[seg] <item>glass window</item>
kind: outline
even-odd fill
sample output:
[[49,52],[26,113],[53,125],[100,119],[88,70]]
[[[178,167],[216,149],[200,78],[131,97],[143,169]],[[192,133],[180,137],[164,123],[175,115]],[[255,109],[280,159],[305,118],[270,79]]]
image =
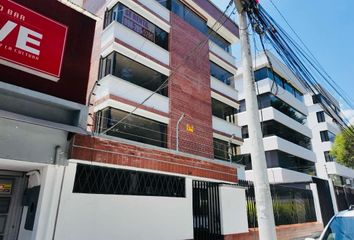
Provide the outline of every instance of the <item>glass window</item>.
[[324,154],[326,163],[327,162],[333,162],[334,160],[335,159],[331,156],[329,151],[325,151]]
[[315,163],[287,153],[280,151],[276,151],[278,155],[278,159],[279,163],[278,167],[280,167],[291,170],[311,175],[316,175],[315,164]]
[[128,113],[120,110],[109,107],[96,113],[96,117],[97,121],[96,130],[99,133],[109,129],[105,134],[135,141],[148,144],[166,148],[167,146],[167,125],[144,117],[133,114],[127,117]]
[[212,99],[212,115],[225,120],[231,123],[236,123],[236,116],[237,110],[234,108],[220,101],[213,98]]
[[331,132],[327,130],[325,131],[321,131],[320,134],[321,140],[322,142],[326,142],[329,141],[333,143],[335,139],[335,134],[334,134]]
[[116,21],[122,24],[145,38],[155,43],[159,46],[167,50],[168,50],[168,33],[163,30],[132,10],[124,5],[118,2],[112,9],[108,10],[105,14],[104,27],[107,27],[111,22]]
[[231,52],[231,43],[230,43],[217,33],[213,30],[208,27],[206,21],[191,9],[178,0],[167,0],[160,4],[162,5],[180,17],[188,23],[194,27],[203,34],[208,35],[210,40],[223,49],[228,52]]
[[[266,93],[266,94],[259,95],[257,96],[259,105],[259,109],[263,109],[268,107],[272,107],[293,119],[302,124],[305,124],[307,120],[307,116],[303,114],[288,104],[277,97],[270,93]],[[247,111],[246,110],[245,102],[243,99],[241,102],[240,100],[240,105],[239,112]]]
[[[165,82],[168,77],[154,70],[123,55],[116,52],[113,52],[105,58],[101,60],[100,73],[101,78],[109,74],[111,74],[122,79],[152,91],[156,91],[161,85],[161,84]],[[168,88],[166,87],[156,92],[167,97],[168,93]]]
[[232,161],[237,157],[235,157],[239,152],[239,146],[230,142],[229,142],[214,138],[213,140],[214,150],[214,158],[217,159],[227,161]]
[[205,34],[209,33],[208,32],[208,28],[205,20],[200,17],[193,11],[187,7],[185,5],[184,10],[184,20],[197,29],[202,33]]
[[254,73],[255,81],[259,81],[267,78],[272,78],[269,76],[269,72],[268,68],[263,68],[256,70]]
[[317,119],[318,123],[323,122],[325,122],[325,116],[324,111],[321,111],[316,113],[317,117]]
[[303,94],[299,91],[293,86],[292,86],[290,82],[288,82],[279,75],[270,69],[265,67],[260,69],[259,69],[254,72],[255,77],[255,81],[259,81],[268,78],[272,79],[277,85],[283,88],[291,94],[296,98],[302,102],[304,101],[303,96]]
[[242,138],[245,139],[249,138],[248,127],[249,126],[242,126],[241,130],[242,132]]
[[212,76],[217,79],[223,82],[228,85],[232,84],[231,83],[231,80],[234,75],[218,65],[213,62],[210,61],[210,72],[211,76]]
[[[291,142],[310,150],[312,149],[311,143],[311,139],[308,137],[274,120],[269,120],[271,121],[266,121],[262,123],[263,135],[264,137],[273,136],[277,136]],[[248,134],[245,130],[244,134]]]
[[231,43],[230,43],[227,41],[217,33],[213,30],[209,28],[208,32],[209,34],[209,39],[217,45],[223,49],[227,52],[231,52]]

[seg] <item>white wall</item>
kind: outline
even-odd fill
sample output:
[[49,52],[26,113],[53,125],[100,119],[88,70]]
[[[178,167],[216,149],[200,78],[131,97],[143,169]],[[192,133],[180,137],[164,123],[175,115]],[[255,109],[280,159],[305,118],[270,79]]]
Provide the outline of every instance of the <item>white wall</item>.
[[103,240],[130,239],[193,239],[192,195],[191,179],[186,179],[186,198],[153,197],[141,196],[115,195],[85,194],[72,193],[73,186],[76,167],[76,163],[70,163],[66,171],[56,233],[55,240],[76,240],[81,239],[90,240],[105,239]]
[[224,236],[225,235],[248,232],[247,208],[247,204],[245,194],[245,189],[237,188],[233,186],[227,185],[221,185],[219,189],[220,199],[221,227],[222,225],[221,232]]

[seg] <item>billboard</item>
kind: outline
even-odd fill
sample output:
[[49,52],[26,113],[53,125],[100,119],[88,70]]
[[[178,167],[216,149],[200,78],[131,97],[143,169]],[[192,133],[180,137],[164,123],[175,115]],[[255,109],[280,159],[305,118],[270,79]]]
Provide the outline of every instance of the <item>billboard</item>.
[[55,81],[59,81],[64,51],[67,32],[67,26],[66,26],[33,11],[14,2],[8,0],[6,1],[1,1],[0,8],[0,63],[33,74]]
[[75,102],[86,104],[86,96],[89,77],[92,50],[95,26],[95,20],[63,4],[56,0],[38,0],[34,1],[22,0],[0,0],[0,82],[4,82],[50,95]]

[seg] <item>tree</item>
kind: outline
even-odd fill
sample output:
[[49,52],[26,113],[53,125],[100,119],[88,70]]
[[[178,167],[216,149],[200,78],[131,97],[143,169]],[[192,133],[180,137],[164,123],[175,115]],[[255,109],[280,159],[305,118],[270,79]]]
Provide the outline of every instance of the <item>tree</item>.
[[342,130],[342,132],[336,136],[334,143],[330,152],[330,155],[334,157],[338,163],[339,163],[351,168],[354,168],[354,126],[350,126]]

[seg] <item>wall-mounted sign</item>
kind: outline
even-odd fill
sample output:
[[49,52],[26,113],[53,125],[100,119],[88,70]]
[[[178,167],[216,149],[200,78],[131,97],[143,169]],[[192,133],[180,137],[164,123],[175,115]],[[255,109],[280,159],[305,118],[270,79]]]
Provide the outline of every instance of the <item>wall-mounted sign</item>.
[[67,27],[59,23],[18,4],[9,0],[0,0],[0,63],[50,80],[59,81],[67,33]]
[[12,183],[0,183],[0,193],[5,194],[3,193],[7,194],[11,194],[12,190]]
[[194,133],[194,126],[190,124],[186,124],[186,130],[191,133]]
[[127,8],[124,7],[123,16],[123,25],[127,26],[127,27],[141,35],[150,40],[154,42],[155,40],[155,26],[147,20],[142,17],[131,10]]

